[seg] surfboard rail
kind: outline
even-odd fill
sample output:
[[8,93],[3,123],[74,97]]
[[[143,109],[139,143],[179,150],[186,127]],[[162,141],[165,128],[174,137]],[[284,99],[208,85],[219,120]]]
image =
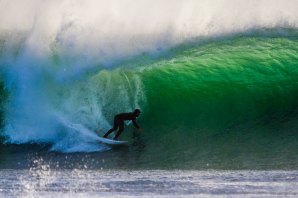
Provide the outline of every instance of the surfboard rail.
[[100,137],[98,138],[98,142],[103,143],[110,146],[128,146],[129,144],[129,142],[127,141],[116,140]]

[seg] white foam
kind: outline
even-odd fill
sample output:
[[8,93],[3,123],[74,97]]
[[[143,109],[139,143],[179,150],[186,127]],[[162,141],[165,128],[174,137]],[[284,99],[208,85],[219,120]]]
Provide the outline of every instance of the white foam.
[[[120,1],[114,0],[89,0],[85,1],[77,0],[26,0],[21,2],[17,0],[2,0],[0,6],[0,31],[27,31],[27,44],[38,53],[45,53],[51,50],[53,43],[74,54],[78,54],[85,59],[83,67],[87,67],[87,62],[93,59],[107,62],[116,57],[124,57],[148,51],[157,51],[195,37],[217,35],[248,30],[252,28],[272,28],[277,27],[298,28],[298,2],[294,0],[209,0],[183,0],[179,1],[165,0],[124,0]],[[71,64],[71,67],[81,68],[83,66]]]

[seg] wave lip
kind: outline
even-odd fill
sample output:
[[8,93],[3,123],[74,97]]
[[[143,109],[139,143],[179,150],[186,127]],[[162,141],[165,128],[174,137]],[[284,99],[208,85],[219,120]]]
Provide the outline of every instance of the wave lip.
[[[147,52],[159,53],[160,51],[200,37],[212,37],[248,31],[252,29],[261,29],[288,28],[297,29],[298,24],[297,1],[293,0],[264,0],[256,1],[234,0],[213,0],[212,2],[204,0],[196,1],[181,1],[173,3],[169,0],[141,1],[125,0],[121,2],[115,1],[94,1],[90,0],[85,2],[64,0],[58,3],[57,2],[29,0],[22,2],[23,6],[14,6],[21,4],[15,0],[2,0],[1,5],[1,12],[0,33],[5,32],[12,33],[21,32],[25,33],[24,39],[26,50],[31,49],[34,54],[45,54],[54,48],[62,49],[59,53],[71,52],[82,57],[69,64],[70,70],[74,67],[79,69],[75,62],[82,60],[96,62],[104,62],[108,65],[116,58],[123,58]],[[72,55],[66,62],[77,57]]]

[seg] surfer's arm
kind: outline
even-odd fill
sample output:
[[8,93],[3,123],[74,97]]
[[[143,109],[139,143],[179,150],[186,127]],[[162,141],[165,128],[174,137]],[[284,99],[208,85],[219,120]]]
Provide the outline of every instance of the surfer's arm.
[[134,126],[138,129],[140,129],[140,127],[136,121],[136,119],[133,119],[132,121]]

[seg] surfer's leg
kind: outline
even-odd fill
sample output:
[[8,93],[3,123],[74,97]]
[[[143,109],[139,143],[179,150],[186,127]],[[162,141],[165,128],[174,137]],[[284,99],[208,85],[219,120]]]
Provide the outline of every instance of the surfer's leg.
[[113,139],[116,140],[117,140],[119,136],[120,136],[124,129],[124,122],[123,121],[119,123],[119,129],[117,133]]
[[105,138],[111,133],[116,130],[117,130],[119,123],[118,125],[118,121],[115,117],[114,122],[113,128],[110,129],[103,137]]
[[105,138],[111,133],[117,129],[118,128],[114,129],[116,128],[111,128],[103,137]]

